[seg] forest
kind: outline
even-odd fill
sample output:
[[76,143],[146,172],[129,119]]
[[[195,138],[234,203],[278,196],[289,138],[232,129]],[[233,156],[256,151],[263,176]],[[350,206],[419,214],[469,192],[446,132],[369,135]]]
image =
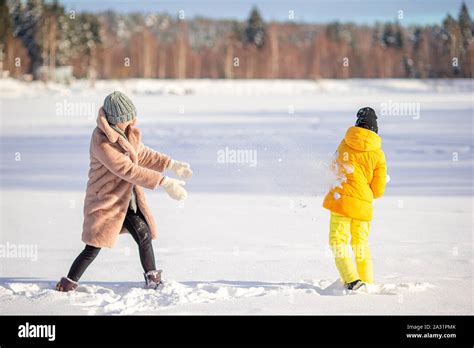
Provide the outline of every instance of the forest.
[[111,79],[132,78],[199,78],[254,79],[385,78],[472,78],[474,69],[473,25],[467,6],[463,3],[455,18],[448,13],[441,24],[402,26],[402,19],[394,18],[393,22],[377,23],[371,26],[337,22],[312,24],[294,22],[290,18],[284,22],[265,22],[257,7],[252,9],[246,21],[208,19],[204,17],[186,18],[180,14],[154,13],[119,13],[112,11],[96,13],[70,11],[56,1],[32,0],[0,0],[0,69],[15,77],[47,78],[54,70],[66,66],[71,67],[75,78]]

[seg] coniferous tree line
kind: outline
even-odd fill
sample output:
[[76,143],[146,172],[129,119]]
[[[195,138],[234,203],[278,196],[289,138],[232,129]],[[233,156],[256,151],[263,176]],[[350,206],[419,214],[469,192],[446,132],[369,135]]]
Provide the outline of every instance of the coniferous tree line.
[[166,14],[153,13],[147,14],[136,13],[124,14],[109,11],[101,13],[76,12],[67,10],[56,1],[32,0],[0,0],[0,68],[9,71],[12,76],[31,74],[36,77],[41,69],[50,72],[60,66],[72,66],[75,77],[120,78],[142,77],[149,78],[341,78],[361,77],[404,78],[474,77],[474,60],[473,25],[467,6],[463,3],[456,18],[448,14],[441,24],[403,27],[399,22],[377,23],[372,26],[340,23],[314,24],[287,22],[265,22],[256,7],[252,10],[247,21],[213,20],[202,18],[184,19]]

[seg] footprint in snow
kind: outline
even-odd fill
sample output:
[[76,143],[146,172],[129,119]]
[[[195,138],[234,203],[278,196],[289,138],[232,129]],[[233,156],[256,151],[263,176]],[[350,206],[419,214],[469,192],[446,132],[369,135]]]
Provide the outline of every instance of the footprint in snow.
[[[218,301],[257,297],[271,295],[284,295],[293,296],[299,291],[303,294],[313,294],[321,296],[340,296],[353,295],[357,293],[345,289],[340,281],[316,280],[310,280],[292,283],[280,283],[241,281],[185,282],[181,283],[173,280],[166,280],[158,290],[144,289],[140,283],[100,283],[96,284],[82,283],[75,292],[67,293],[59,293],[54,290],[51,282],[18,282],[0,283],[0,308],[1,302],[23,298],[52,301],[62,299],[68,299],[70,305],[78,306],[85,310],[87,314],[132,314],[147,311],[158,311],[166,308],[193,303],[212,303]],[[428,283],[401,283],[397,284],[382,284],[368,285],[356,294],[395,295],[405,292],[414,292],[425,291],[435,286]]]

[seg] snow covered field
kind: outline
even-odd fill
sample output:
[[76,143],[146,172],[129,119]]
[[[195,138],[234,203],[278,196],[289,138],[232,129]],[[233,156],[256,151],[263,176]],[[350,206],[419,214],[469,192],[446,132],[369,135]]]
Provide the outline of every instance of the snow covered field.
[[[473,80],[427,80],[219,81],[159,81],[149,80],[99,81],[93,90],[84,80],[68,86],[19,83],[13,80],[0,80],[1,141],[0,312],[6,314],[449,314],[473,314],[473,310],[472,127],[473,107]],[[159,238],[154,242],[157,264],[164,269],[165,283],[161,291],[144,290],[137,249],[131,237],[123,234],[115,248],[103,250],[84,276],[77,292],[65,294],[51,290],[81,249],[82,207],[88,168],[88,147],[97,112],[105,95],[117,88],[129,94],[137,106],[144,144],[192,164],[194,176],[186,186],[190,196],[184,204],[173,201],[162,191],[146,192],[158,224]],[[377,284],[369,288],[367,294],[348,295],[339,284],[333,258],[327,246],[329,214],[320,205],[331,179],[327,166],[347,127],[353,124],[358,107],[373,106],[379,114],[379,126],[391,178],[385,197],[376,201],[371,240]],[[241,150],[243,163],[235,163],[229,154]]]

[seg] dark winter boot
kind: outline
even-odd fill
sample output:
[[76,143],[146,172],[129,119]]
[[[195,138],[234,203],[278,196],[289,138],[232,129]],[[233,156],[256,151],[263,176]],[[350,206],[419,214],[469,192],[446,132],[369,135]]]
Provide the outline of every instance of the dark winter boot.
[[162,270],[155,270],[144,273],[144,275],[146,284],[146,288],[151,289],[157,289],[157,288],[161,283],[161,276]]
[[352,282],[348,283],[345,284],[345,288],[349,290],[355,291],[359,289],[364,286],[365,286],[365,283],[364,283],[359,279]]
[[78,283],[66,277],[62,277],[58,283],[56,285],[56,290],[62,292],[66,292],[75,290],[78,286]]

